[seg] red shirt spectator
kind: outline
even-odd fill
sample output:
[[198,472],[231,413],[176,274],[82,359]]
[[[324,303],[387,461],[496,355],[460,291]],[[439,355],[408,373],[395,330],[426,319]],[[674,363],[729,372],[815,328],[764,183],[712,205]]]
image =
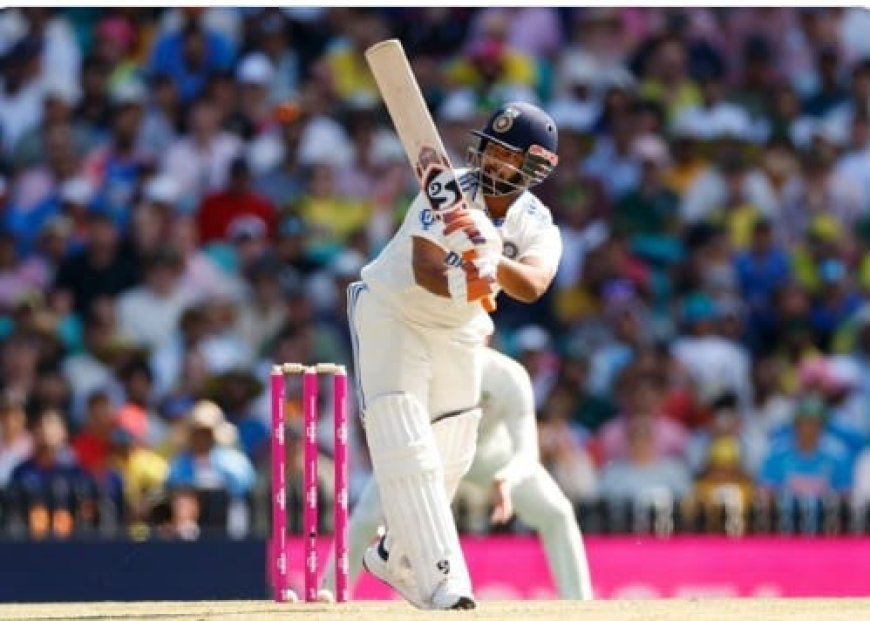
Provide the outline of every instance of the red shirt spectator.
[[85,427],[72,439],[71,446],[80,466],[89,473],[97,476],[105,470],[109,456],[111,433],[115,426],[116,418],[113,406],[108,396],[102,392],[95,392],[88,398]]
[[231,164],[229,181],[225,189],[209,196],[204,199],[199,210],[198,219],[198,226],[202,243],[228,240],[231,227],[235,221],[255,218],[262,221],[270,239],[274,239],[277,225],[276,209],[268,200],[251,190],[249,167],[244,159],[237,158]]

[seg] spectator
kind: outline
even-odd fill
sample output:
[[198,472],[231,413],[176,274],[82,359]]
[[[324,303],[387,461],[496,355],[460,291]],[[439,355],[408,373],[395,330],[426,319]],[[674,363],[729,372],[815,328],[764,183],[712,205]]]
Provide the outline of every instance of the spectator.
[[38,165],[48,157],[46,137],[50,130],[57,127],[71,128],[76,153],[84,153],[89,146],[87,135],[83,128],[74,118],[74,111],[81,95],[79,85],[67,78],[63,79],[58,78],[45,84],[44,108],[42,122],[21,135],[16,144],[11,159],[16,169],[25,169]]
[[339,194],[336,180],[337,170],[326,164],[317,164],[309,172],[307,194],[302,198],[297,210],[307,226],[309,234],[306,251],[309,257],[320,265],[326,265],[336,256],[352,234],[365,226],[372,214],[372,204],[364,198],[345,198]]
[[577,427],[572,426],[574,397],[573,391],[568,386],[557,386],[550,394],[541,411],[539,427],[539,438],[541,462],[573,503],[590,500],[597,495],[597,487],[594,465],[583,445],[582,433]]
[[81,316],[87,316],[95,300],[102,295],[115,296],[136,285],[139,280],[139,268],[121,245],[118,232],[111,219],[103,214],[92,212],[87,216],[87,244],[77,253],[72,255],[59,266],[54,285],[57,289],[69,292],[73,297],[75,310]]
[[144,280],[142,284],[123,293],[118,299],[118,318],[121,329],[136,342],[152,350],[156,349],[170,338],[183,311],[196,302],[187,291],[181,287],[182,261],[176,249],[170,246],[161,246],[149,257],[144,267]]
[[203,401],[196,404],[190,416],[189,440],[186,450],[178,455],[171,461],[166,484],[167,488],[218,489],[225,490],[232,498],[243,498],[252,488],[254,481],[254,471],[247,457],[234,447],[222,445],[218,440],[219,434],[226,433],[227,425],[222,412],[214,403]]
[[739,443],[734,437],[726,435],[713,440],[706,455],[704,469],[696,481],[692,495],[691,513],[703,514],[706,519],[708,532],[715,530],[721,511],[725,510],[726,519],[736,516],[740,521],[730,526],[721,525],[731,529],[728,534],[741,534],[746,527],[745,520],[752,502],[754,493],[753,480],[742,467],[742,457]]
[[171,76],[180,94],[182,101],[189,103],[201,95],[208,78],[215,73],[229,69],[234,55],[232,44],[220,33],[208,27],[202,20],[201,9],[190,8],[185,10],[184,23],[180,31],[165,33],[155,44],[150,62],[151,74]]
[[3,150],[4,154],[10,154],[21,137],[41,123],[42,119],[44,94],[40,74],[41,68],[39,59],[42,52],[43,41],[35,36],[25,36],[6,52],[3,64],[3,81],[0,93],[0,133],[2,133]]
[[270,239],[274,239],[277,223],[275,207],[252,189],[250,170],[246,160],[238,156],[230,163],[228,183],[224,189],[205,198],[198,211],[198,220],[199,236],[203,244],[229,240],[234,230],[241,226],[254,226],[255,221],[259,228],[263,230]]
[[287,320],[288,314],[283,300],[280,279],[281,262],[272,255],[265,255],[252,265],[247,275],[251,296],[242,306],[238,319],[238,330],[252,351],[262,354]]
[[274,161],[269,161],[262,167],[266,169],[254,179],[254,189],[261,194],[274,205],[281,209],[294,204],[302,197],[304,190],[303,172],[299,160],[300,143],[305,127],[302,108],[297,104],[286,103],[276,110],[275,114],[280,124],[277,130],[278,136],[274,138],[276,144],[270,146],[265,141],[261,144],[277,152]]
[[637,187],[624,195],[617,203],[614,215],[613,226],[626,234],[634,236],[660,236],[671,235],[677,229],[678,203],[678,196],[663,185],[663,174],[670,162],[667,145],[662,139],[652,135],[637,137],[633,144],[632,153],[641,166],[641,176]]
[[554,385],[558,371],[557,361],[550,337],[545,329],[537,325],[528,325],[518,330],[514,336],[514,347],[517,359],[527,370],[531,378],[534,390],[536,408],[542,407]]
[[177,88],[171,77],[164,74],[158,74],[151,77],[148,83],[149,89],[153,94],[153,98],[149,98],[144,112],[138,140],[138,145],[143,152],[156,158],[163,154],[178,139],[178,131],[182,123],[182,104]]
[[821,499],[830,494],[845,494],[851,488],[852,474],[846,448],[841,444],[824,435],[828,418],[828,410],[824,403],[816,397],[805,397],[797,403],[793,428],[787,437],[773,446],[758,475],[758,484],[766,494],[790,498],[802,498]]
[[178,182],[179,194],[191,208],[207,193],[224,187],[227,181],[230,164],[241,153],[242,143],[238,137],[221,129],[218,109],[214,102],[206,98],[200,98],[190,103],[187,119],[187,132],[170,146],[163,159],[162,171]]
[[604,465],[612,462],[626,459],[631,451],[631,440],[629,433],[634,417],[648,417],[653,446],[657,457],[683,460],[688,436],[684,427],[663,413],[663,379],[659,376],[636,372],[629,368],[622,375],[618,384],[614,399],[619,410],[619,414],[601,428],[590,450],[596,458],[597,463]]
[[33,448],[33,441],[27,425],[27,418],[23,401],[11,391],[5,391],[0,397],[0,489],[5,488],[10,480],[12,472],[21,463],[30,458]]
[[701,94],[697,86],[688,74],[687,56],[684,43],[679,38],[666,36],[661,38],[651,51],[651,56],[645,68],[645,75],[639,89],[641,97],[657,102],[664,107],[668,119],[675,120],[685,109],[701,104]]
[[25,511],[25,518],[30,536],[36,539],[43,539],[50,536],[57,538],[69,538],[77,528],[87,528],[96,522],[95,502],[97,497],[97,489],[95,481],[77,465],[67,442],[67,428],[62,416],[58,411],[46,410],[38,415],[33,425],[33,456],[22,462],[13,470],[9,484],[10,495],[17,499],[18,507]]
[[749,379],[750,364],[748,353],[739,345],[722,337],[715,333],[715,322],[717,311],[710,297],[704,294],[696,294],[686,299],[683,309],[683,320],[686,327],[686,334],[676,339],[671,346],[671,354],[685,367],[700,393],[711,394],[719,387],[728,387],[737,397],[739,411],[746,412],[751,402],[751,385]]
[[114,428],[110,437],[110,459],[113,466],[119,473],[123,482],[125,506],[129,522],[134,525],[142,523],[155,503],[168,473],[168,464],[160,455],[143,445],[143,439],[121,425]]
[[602,498],[611,502],[621,502],[628,501],[633,505],[651,505],[656,504],[658,496],[664,497],[668,505],[683,498],[691,490],[691,478],[688,468],[680,461],[671,457],[665,457],[657,450],[654,435],[653,417],[646,414],[639,414],[628,420],[626,427],[627,454],[608,463],[602,469],[599,484],[599,492]]
[[686,189],[681,206],[682,217],[685,222],[693,223],[710,218],[718,213],[726,222],[730,221],[737,242],[743,246],[748,241],[748,229],[743,224],[743,235],[736,227],[741,225],[734,218],[742,213],[752,216],[774,217],[775,213],[775,197],[768,181],[760,171],[751,167],[740,152],[727,148],[719,154],[717,165],[700,174],[692,185]]
[[109,440],[116,423],[116,415],[115,408],[108,394],[104,392],[93,392],[88,396],[83,428],[72,439],[71,447],[75,455],[78,464],[93,476],[101,475],[108,466],[109,446]]

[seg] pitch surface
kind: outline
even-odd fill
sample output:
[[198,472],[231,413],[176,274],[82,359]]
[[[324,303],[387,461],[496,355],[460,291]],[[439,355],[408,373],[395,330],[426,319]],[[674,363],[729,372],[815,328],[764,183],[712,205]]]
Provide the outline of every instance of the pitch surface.
[[[870,599],[742,599],[720,600],[701,599],[697,600],[638,600],[602,601],[586,603],[549,601],[484,601],[475,612],[450,613],[450,618],[499,621],[512,618],[539,621],[567,621],[573,619],[588,621],[663,621],[667,620],[718,621],[819,621],[849,621],[870,620]],[[401,602],[353,602],[347,605],[295,604],[280,605],[269,602],[116,602],[60,604],[0,604],[0,620],[71,621],[143,620],[148,621],[260,621],[297,619],[307,621],[398,621],[408,619],[445,619],[444,614],[418,611]]]

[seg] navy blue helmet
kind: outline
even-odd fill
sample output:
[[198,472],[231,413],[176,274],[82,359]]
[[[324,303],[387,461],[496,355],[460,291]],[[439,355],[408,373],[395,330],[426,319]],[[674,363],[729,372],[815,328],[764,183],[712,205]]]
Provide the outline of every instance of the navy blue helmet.
[[[469,149],[468,157],[470,165],[479,169],[483,194],[494,195],[510,194],[538,184],[547,178],[557,164],[558,133],[555,123],[547,113],[532,104],[521,102],[512,102],[504,105],[494,112],[483,129],[471,131],[478,140]],[[523,162],[519,168],[511,166],[515,172],[506,179],[503,175],[493,176],[491,166],[487,166],[487,146],[492,143],[498,145],[514,153],[523,154]]]

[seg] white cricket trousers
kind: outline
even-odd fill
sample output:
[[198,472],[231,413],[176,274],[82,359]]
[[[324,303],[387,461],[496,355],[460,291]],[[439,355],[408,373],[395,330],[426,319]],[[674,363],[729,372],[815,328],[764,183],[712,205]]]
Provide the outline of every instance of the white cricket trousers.
[[456,331],[407,324],[397,311],[382,301],[362,282],[351,284],[349,291],[348,311],[356,369],[357,395],[360,401],[360,409],[364,416],[366,404],[379,396],[402,393],[415,397],[429,413],[431,421],[446,414],[472,409],[478,404],[481,388],[481,358],[482,336],[478,341],[462,340]]

